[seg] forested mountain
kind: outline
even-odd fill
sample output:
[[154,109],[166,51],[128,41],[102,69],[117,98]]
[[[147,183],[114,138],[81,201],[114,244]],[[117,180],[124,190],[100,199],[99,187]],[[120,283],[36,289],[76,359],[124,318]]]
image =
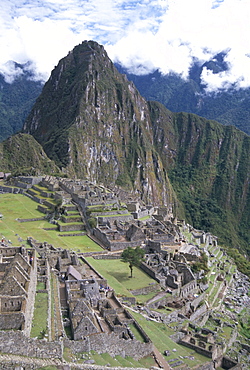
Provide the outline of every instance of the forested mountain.
[[24,122],[32,107],[36,99],[41,92],[43,84],[40,82],[32,80],[32,73],[28,71],[27,65],[21,65],[13,62],[13,68],[18,72],[18,76],[12,81],[6,82],[3,75],[0,73],[0,142],[15,133],[21,130]]
[[47,155],[65,172],[72,176],[84,177],[93,181],[102,182],[106,185],[119,185],[131,189],[144,200],[156,204],[172,204],[176,215],[185,218],[196,227],[213,232],[220,237],[222,243],[247,250],[249,248],[250,232],[248,227],[250,220],[250,191],[249,187],[250,169],[249,157],[250,137],[234,127],[227,126],[187,113],[173,113],[160,103],[148,102],[141,97],[134,84],[118,72],[107,55],[103,47],[94,42],[83,42],[58,63],[42,91],[24,125],[23,132],[32,135],[42,146]]
[[139,76],[130,73],[120,65],[115,65],[120,72],[126,74],[129,80],[133,81],[141,94],[148,100],[159,101],[169,109],[174,112],[187,112],[194,113],[207,118],[215,120],[226,125],[233,125],[250,135],[250,88],[242,89],[237,89],[235,85],[228,89],[219,89],[209,93],[206,90],[206,86],[202,83],[201,74],[204,67],[211,71],[215,74],[227,70],[227,65],[224,60],[225,54],[221,53],[212,58],[214,59],[201,65],[195,62],[190,70],[188,79],[186,80],[175,74],[162,75],[159,71],[146,75]]

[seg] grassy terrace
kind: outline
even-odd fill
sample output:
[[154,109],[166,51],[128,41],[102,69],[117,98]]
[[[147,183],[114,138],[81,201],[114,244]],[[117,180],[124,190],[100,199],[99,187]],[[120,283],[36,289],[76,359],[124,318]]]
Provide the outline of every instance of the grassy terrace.
[[101,247],[86,236],[69,236],[61,237],[59,236],[60,232],[56,230],[44,230],[44,228],[50,228],[54,226],[46,220],[25,222],[21,223],[16,219],[21,218],[35,218],[44,216],[37,209],[37,203],[25,196],[20,194],[0,194],[0,213],[4,215],[0,222],[0,236],[3,235],[6,239],[11,240],[13,245],[20,245],[20,241],[19,237],[23,239],[22,243],[28,245],[25,240],[30,236],[41,242],[47,241],[48,243],[52,244],[57,248],[61,248],[70,249],[82,252],[97,251],[102,251]]
[[[165,350],[170,350],[171,352],[170,356],[164,356],[168,362],[175,358],[181,359],[185,364],[191,367],[208,362],[208,358],[198,354],[196,352],[189,349],[174,342],[169,336],[175,332],[163,323],[159,323],[151,320],[147,320],[146,318],[139,314],[131,311],[131,313],[144,330],[153,342],[157,349],[163,354]],[[189,359],[184,356],[193,356],[194,360]],[[176,349],[175,353],[172,349]],[[178,357],[181,356],[182,358]]]
[[[150,285],[156,283],[154,279],[151,278],[140,269],[134,266],[133,273],[134,277],[132,278],[129,277],[130,273],[129,267],[127,263],[124,263],[120,260],[96,260],[92,257],[88,257],[87,260],[103,277],[107,279],[111,287],[116,291],[117,295],[131,296],[130,290],[139,289]],[[146,300],[153,296],[151,295],[145,295]]]
[[90,351],[90,352],[80,354],[78,357],[78,363],[83,363],[86,359],[90,360],[92,359],[100,366],[104,366],[108,364],[113,367],[123,367],[136,368],[141,367],[145,368],[146,367],[148,368],[155,365],[153,358],[149,356],[138,361],[135,360],[131,357],[126,357],[124,358],[120,356],[112,357],[107,353],[99,354],[94,351]]
[[36,337],[42,339],[44,336],[44,334],[48,334],[47,329],[47,322],[48,302],[48,295],[45,291],[44,293],[36,293],[36,294],[33,319],[32,324],[31,332],[30,336],[32,337]]

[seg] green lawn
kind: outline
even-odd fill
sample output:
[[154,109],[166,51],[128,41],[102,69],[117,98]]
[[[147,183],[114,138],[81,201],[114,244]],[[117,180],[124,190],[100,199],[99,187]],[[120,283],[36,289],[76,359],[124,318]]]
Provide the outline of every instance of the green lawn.
[[[178,358],[180,356],[184,357],[185,356],[194,356],[195,360],[186,359],[182,359],[182,361],[192,368],[198,365],[198,364],[202,364],[210,360],[206,357],[200,355],[194,351],[176,343],[172,340],[169,336],[175,332],[164,324],[149,320],[144,317],[138,313],[132,312],[131,313],[147,334],[154,344],[157,349],[163,354],[165,350],[170,350],[170,356],[165,357],[165,360],[168,361],[174,358]],[[174,348],[177,351],[173,352]]]
[[41,217],[45,215],[37,210],[37,203],[25,196],[20,194],[0,194],[0,213],[4,215],[0,222],[0,237],[3,235],[6,239],[11,240],[12,244],[16,246],[21,244],[18,238],[19,236],[24,240],[22,244],[26,244],[27,237],[32,237],[41,242],[45,241],[53,245],[54,247],[59,248],[70,249],[82,252],[97,251],[102,251],[101,247],[86,236],[62,237],[59,236],[60,232],[56,230],[44,230],[44,228],[50,228],[55,226],[44,220],[40,221],[22,222],[18,222],[17,218],[27,218],[25,219]]
[[130,278],[130,272],[128,264],[120,261],[122,260],[96,260],[92,257],[88,257],[87,260],[103,277],[107,279],[111,287],[115,290],[117,294],[126,294],[126,291],[135,289],[139,289],[148,286],[156,281],[150,277],[146,274],[140,269],[134,266],[133,273],[134,278]]
[[36,295],[35,302],[33,320],[32,322],[31,337],[37,337],[41,338],[41,332],[47,333],[47,322],[48,302],[48,294],[46,293],[37,293]]

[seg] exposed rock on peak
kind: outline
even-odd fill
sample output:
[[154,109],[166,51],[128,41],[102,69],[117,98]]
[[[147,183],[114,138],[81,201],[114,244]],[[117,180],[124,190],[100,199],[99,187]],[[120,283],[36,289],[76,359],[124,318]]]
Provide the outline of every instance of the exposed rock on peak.
[[249,249],[250,195],[249,181],[250,175],[250,164],[249,159],[250,137],[233,127],[227,126],[188,113],[172,113],[159,103],[145,101],[131,82],[117,71],[103,47],[92,41],[86,41],[72,50],[58,65],[53,71],[24,126],[23,131],[32,135],[42,146],[47,155],[52,159],[72,177],[81,177],[107,185],[119,185],[132,190],[144,200],[156,204],[177,205],[175,194],[172,189],[168,176],[183,207],[174,208],[179,217],[184,217],[197,228],[210,231],[222,238],[223,242],[241,248],[242,244]]
[[52,73],[24,126],[23,131],[34,136],[43,147],[48,156],[52,159],[61,167],[65,167],[71,176],[81,176],[107,184],[118,184],[132,188],[140,193],[143,199],[150,199],[154,202],[167,202],[167,196],[171,197],[171,192],[168,180],[158,154],[154,149],[152,125],[147,102],[140,96],[133,83],[128,81],[126,77],[117,71],[103,47],[92,41],[86,41],[72,50],[66,57],[62,59]]

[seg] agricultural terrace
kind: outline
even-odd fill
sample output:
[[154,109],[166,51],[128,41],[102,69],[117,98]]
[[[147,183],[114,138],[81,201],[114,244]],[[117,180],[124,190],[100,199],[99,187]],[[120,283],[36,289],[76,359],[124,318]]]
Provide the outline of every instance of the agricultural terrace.
[[80,253],[89,252],[102,251],[101,247],[95,243],[87,236],[58,236],[63,233],[56,230],[45,230],[45,228],[51,228],[54,226],[46,220],[19,222],[18,219],[42,218],[45,215],[37,210],[37,203],[22,194],[0,194],[0,213],[4,216],[0,220],[0,237],[4,236],[6,240],[10,240],[13,246],[20,245],[20,243],[27,245],[27,237],[32,237],[40,242],[44,242],[45,241],[57,248],[61,248],[65,249],[74,250]]

